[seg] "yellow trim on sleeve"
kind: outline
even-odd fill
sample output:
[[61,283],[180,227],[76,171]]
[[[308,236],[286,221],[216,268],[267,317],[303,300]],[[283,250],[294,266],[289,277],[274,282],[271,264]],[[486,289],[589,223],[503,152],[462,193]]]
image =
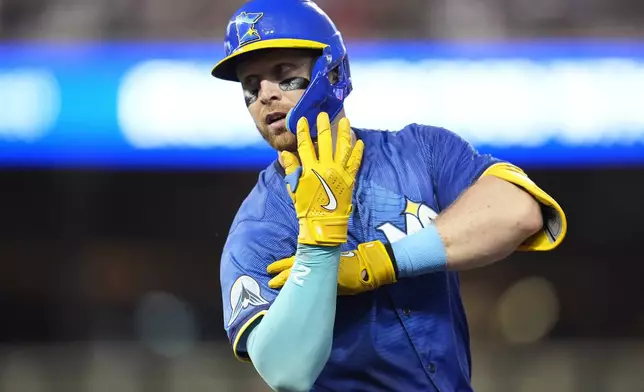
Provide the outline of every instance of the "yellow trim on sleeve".
[[212,75],[218,78],[231,81],[238,81],[234,68],[235,64],[234,59],[243,54],[262,49],[280,48],[283,49],[308,49],[321,50],[329,45],[315,41],[299,39],[268,39],[266,40],[261,40],[242,46],[228,56],[217,63],[212,70]]
[[548,251],[556,248],[563,240],[567,232],[567,220],[564,211],[557,202],[553,198],[540,188],[518,167],[507,163],[497,163],[486,169],[482,176],[490,175],[510,182],[522,188],[532,195],[543,207],[544,222],[543,229],[526,240],[518,249],[522,251]]
[[239,355],[237,347],[241,338],[245,333],[247,328],[253,324],[259,317],[262,317],[268,312],[265,310],[259,312],[252,317],[243,324],[236,335],[234,340],[232,349],[236,359],[242,362],[251,363],[250,359]]

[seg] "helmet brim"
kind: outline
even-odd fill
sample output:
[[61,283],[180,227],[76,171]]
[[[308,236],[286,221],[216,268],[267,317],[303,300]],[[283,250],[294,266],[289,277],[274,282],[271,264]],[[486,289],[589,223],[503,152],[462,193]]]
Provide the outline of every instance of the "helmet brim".
[[322,50],[328,45],[320,42],[308,40],[296,39],[270,39],[257,41],[243,46],[223,59],[214,66],[211,73],[214,77],[225,80],[239,82],[236,71],[239,59],[242,55],[261,50],[272,49],[307,49]]

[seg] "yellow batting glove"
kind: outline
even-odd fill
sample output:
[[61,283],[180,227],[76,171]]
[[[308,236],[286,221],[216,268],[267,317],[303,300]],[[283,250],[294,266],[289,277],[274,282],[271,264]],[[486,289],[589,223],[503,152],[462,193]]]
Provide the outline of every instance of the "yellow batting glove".
[[298,242],[302,244],[328,246],[337,246],[347,241],[348,221],[352,208],[352,197],[355,178],[361,163],[364,145],[359,139],[352,149],[349,119],[344,118],[339,122],[335,153],[334,155],[330,120],[327,113],[321,112],[317,118],[319,157],[310,136],[308,121],[303,116],[297,123],[297,135],[299,160],[294,154],[286,151],[281,153],[287,177],[303,172],[296,182],[287,184],[287,188],[294,203],[300,227],[299,231]]
[[[382,242],[374,241],[360,244],[356,250],[342,253],[340,259],[338,275],[338,295],[354,295],[374,290],[381,286],[394,283],[397,281],[393,262]],[[275,276],[269,282],[269,288],[279,289],[286,283],[295,260],[294,256],[270,264],[267,268],[268,273]]]

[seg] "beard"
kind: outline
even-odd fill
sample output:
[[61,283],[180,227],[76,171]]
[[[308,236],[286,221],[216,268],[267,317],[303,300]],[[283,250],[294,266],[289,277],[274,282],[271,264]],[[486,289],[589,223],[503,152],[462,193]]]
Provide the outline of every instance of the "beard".
[[277,130],[272,130],[266,123],[261,125],[257,125],[257,128],[265,141],[274,149],[278,151],[284,151],[297,152],[297,140],[296,135],[290,132],[284,127]]

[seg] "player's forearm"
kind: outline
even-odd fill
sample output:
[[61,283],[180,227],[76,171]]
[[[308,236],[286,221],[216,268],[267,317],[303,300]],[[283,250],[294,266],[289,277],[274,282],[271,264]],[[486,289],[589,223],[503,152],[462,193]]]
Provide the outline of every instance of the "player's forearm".
[[271,388],[278,391],[309,391],[327,361],[331,350],[336,307],[338,265],[340,257],[339,247],[319,247],[300,245],[296,256],[296,260],[290,276],[269,310],[260,323],[251,333],[248,340],[248,353],[257,371]]
[[490,176],[482,178],[470,188],[449,208],[436,219],[435,224],[445,247],[448,270],[466,270],[490,264],[507,257],[516,250],[518,246],[542,227],[543,221],[539,205],[530,194],[510,183],[495,177]]
[[460,271],[488,265],[506,257],[516,250],[519,245],[541,228],[542,218],[539,205],[529,194],[512,184],[495,177],[484,177],[469,189],[449,208],[437,218],[434,225],[427,227],[396,242],[391,245],[396,262],[399,277],[411,277],[443,270]]

